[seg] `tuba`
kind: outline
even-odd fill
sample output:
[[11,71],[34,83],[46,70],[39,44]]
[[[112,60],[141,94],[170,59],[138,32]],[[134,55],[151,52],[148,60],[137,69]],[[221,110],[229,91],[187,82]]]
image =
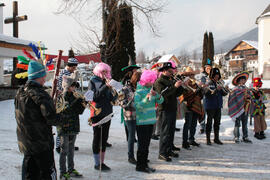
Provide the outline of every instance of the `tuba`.
[[[65,109],[66,103],[64,97],[62,93],[59,93],[58,95],[55,103],[56,107],[55,106],[56,110],[56,113],[60,113]],[[52,90],[53,89],[49,88],[45,90],[50,96],[52,91]],[[56,93],[58,93],[57,91]]]

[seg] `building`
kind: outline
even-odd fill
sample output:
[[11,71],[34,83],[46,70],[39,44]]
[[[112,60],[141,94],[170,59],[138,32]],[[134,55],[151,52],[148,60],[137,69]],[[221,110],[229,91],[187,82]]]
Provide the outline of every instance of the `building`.
[[256,24],[258,25],[258,55],[259,69],[259,73],[261,76],[262,74],[264,79],[270,79],[270,32],[270,3],[268,6],[256,20]]
[[225,55],[225,59],[229,62],[228,73],[229,76],[233,76],[242,71],[247,71],[252,72],[254,76],[258,76],[258,42],[256,41],[250,41],[242,40],[227,53]]

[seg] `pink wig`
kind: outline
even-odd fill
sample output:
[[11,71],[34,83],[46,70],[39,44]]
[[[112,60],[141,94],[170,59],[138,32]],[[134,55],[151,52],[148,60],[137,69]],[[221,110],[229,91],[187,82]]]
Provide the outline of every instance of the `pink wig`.
[[[108,64],[102,63],[100,63],[96,65],[93,71],[94,75],[95,75],[103,79],[105,78],[107,79],[111,79],[111,68]],[[103,72],[106,71],[106,73]]]
[[154,71],[150,70],[146,70],[142,73],[139,83],[143,86],[144,86],[148,83],[151,83],[152,84],[156,81],[157,77],[157,73]]

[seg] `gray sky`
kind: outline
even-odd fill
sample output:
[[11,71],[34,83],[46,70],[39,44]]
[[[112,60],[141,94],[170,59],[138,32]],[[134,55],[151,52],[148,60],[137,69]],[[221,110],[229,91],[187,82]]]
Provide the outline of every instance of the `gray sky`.
[[[151,57],[153,50],[157,53],[168,52],[192,40],[195,49],[202,42],[203,34],[206,30],[213,32],[214,38],[218,40],[227,38],[236,34],[241,34],[255,27],[255,20],[269,4],[269,0],[169,0],[170,3],[166,9],[165,13],[157,17],[157,20],[162,37],[157,38],[152,36],[146,24],[141,24],[141,28],[135,28],[136,51],[143,50]],[[57,53],[59,49],[64,50],[64,55],[67,54],[68,49],[72,46],[73,40],[79,37],[80,27],[72,18],[62,14],[58,15],[54,14],[59,4],[59,0],[18,0],[19,15],[28,15],[28,20],[19,23],[19,37],[24,39],[44,42],[48,49],[47,53]],[[6,0],[4,10],[4,18],[12,16],[12,1]],[[12,35],[12,25],[4,25],[4,33],[7,35]],[[100,25],[101,22],[97,20],[94,23],[92,19],[92,24]]]

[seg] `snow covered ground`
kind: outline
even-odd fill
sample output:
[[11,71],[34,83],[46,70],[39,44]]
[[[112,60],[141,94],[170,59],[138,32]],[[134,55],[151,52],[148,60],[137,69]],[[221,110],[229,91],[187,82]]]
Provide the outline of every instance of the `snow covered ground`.
[[[127,163],[127,145],[123,126],[120,122],[120,107],[114,107],[114,111],[115,115],[112,121],[110,132],[109,142],[113,144],[112,148],[107,149],[105,163],[112,168],[112,171],[101,174],[102,179],[109,179],[116,180],[121,179],[125,180],[152,179],[158,180],[169,179],[179,179],[183,180],[200,179],[200,180],[213,179],[270,179],[270,154],[269,150],[270,144],[270,132],[268,129],[266,132],[267,139],[261,141],[257,140],[253,137],[252,127],[249,127],[249,136],[254,144],[248,144],[242,143],[236,145],[233,141],[233,123],[228,116],[223,116],[221,124],[221,139],[225,144],[222,146],[214,144],[210,146],[205,145],[205,135],[196,134],[197,141],[201,143],[201,147],[194,147],[191,151],[187,150],[181,149],[180,156],[169,163],[157,159],[158,155],[158,141],[151,140],[149,160],[150,158],[150,166],[158,170],[154,173],[150,174],[140,173],[135,171],[135,166]],[[21,167],[23,155],[18,151],[16,135],[16,123],[14,115],[14,100],[0,101],[0,137],[1,141],[0,146],[0,170],[0,180],[19,180],[21,176]],[[94,179],[98,179],[98,171],[94,170],[94,164],[91,145],[92,139],[92,128],[86,123],[89,116],[87,109],[81,117],[81,131],[77,139],[76,144],[81,149],[75,153],[75,168],[81,172],[86,180]],[[182,142],[182,132],[176,132],[175,141],[176,146],[180,146]],[[55,153],[55,158],[58,174],[59,176],[59,170],[58,165],[59,155]],[[183,120],[177,120],[177,127],[183,128]],[[270,125],[270,120],[267,120],[268,125]]]

